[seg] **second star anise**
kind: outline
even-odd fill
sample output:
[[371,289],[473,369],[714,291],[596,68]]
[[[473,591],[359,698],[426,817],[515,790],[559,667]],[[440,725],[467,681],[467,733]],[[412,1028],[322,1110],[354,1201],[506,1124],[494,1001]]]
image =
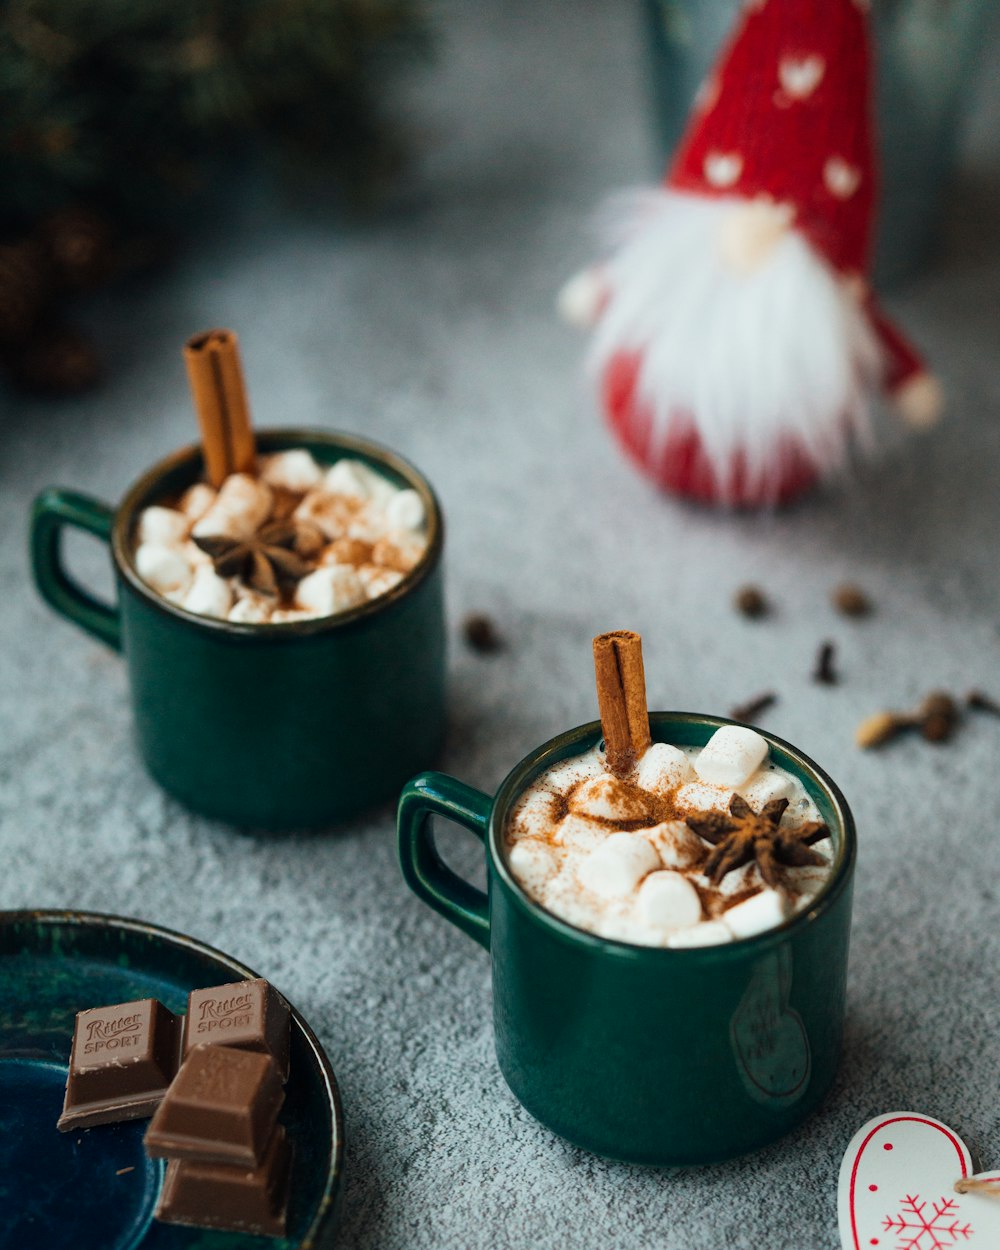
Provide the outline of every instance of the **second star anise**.
[[302,527],[291,521],[275,521],[265,525],[250,538],[242,539],[220,536],[195,537],[194,542],[211,557],[215,571],[221,577],[238,577],[246,585],[263,594],[277,595],[282,588],[294,585],[311,571],[312,565],[299,553],[312,537]]
[[774,888],[780,883],[779,867],[820,866],[828,861],[811,848],[813,844],[829,836],[828,826],[821,822],[806,822],[796,827],[783,827],[779,824],[788,805],[788,799],[771,800],[756,814],[742,795],[733,793],[729,803],[729,813],[707,812],[686,818],[687,826],[714,847],[702,870],[713,885],[718,885],[728,872],[755,860],[763,880]]

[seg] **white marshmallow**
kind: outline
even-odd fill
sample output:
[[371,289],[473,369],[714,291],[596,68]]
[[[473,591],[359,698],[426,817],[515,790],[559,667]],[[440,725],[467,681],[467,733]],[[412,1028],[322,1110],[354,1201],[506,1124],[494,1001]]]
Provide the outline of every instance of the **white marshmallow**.
[[181,549],[193,571],[204,565],[212,565],[213,561],[210,555],[200,547],[193,540],[188,540],[182,545]]
[[649,926],[663,930],[683,929],[698,924],[702,917],[701,901],[694,886],[680,873],[668,871],[654,871],[643,880],[638,893],[637,908],[640,918]]
[[582,889],[577,881],[575,869],[569,865],[564,865],[557,875],[547,883],[541,892],[540,901],[552,914],[569,923],[593,932],[606,914],[604,907],[595,904],[592,898]]
[[273,503],[273,496],[268,486],[250,475],[241,473],[231,475],[225,480],[220,488],[214,505],[226,510],[235,516],[251,519],[255,529],[266,519]]
[[765,883],[754,860],[740,867],[727,872],[718,885],[714,887],[705,875],[700,873],[693,878],[695,883],[707,889],[716,888],[723,897],[730,897],[748,890],[762,887]]
[[[348,537],[373,546],[384,541],[388,541],[390,529],[385,512],[381,507],[374,504],[365,503],[359,506],[347,525],[346,533]],[[404,534],[397,537],[404,538]]]
[[343,458],[335,463],[326,473],[324,479],[324,489],[329,492],[361,500],[375,499],[385,503],[398,489],[390,482],[361,461],[348,458]]
[[353,567],[348,565],[321,566],[299,582],[295,593],[295,607],[322,616],[331,615],[362,603],[366,598],[364,588]]
[[671,948],[691,948],[729,943],[733,938],[733,934],[722,921],[706,921],[696,926],[671,933],[667,940],[667,945]]
[[784,774],[773,769],[765,768],[757,771],[748,782],[739,788],[739,792],[747,801],[755,811],[760,811],[763,806],[770,801],[784,799],[791,800],[796,794],[796,781],[788,774]]
[[250,538],[268,517],[273,503],[272,492],[267,484],[245,474],[233,474],[224,481],[213,504],[194,526],[192,533],[195,537],[222,536],[237,538]]
[[189,564],[183,553],[179,548],[158,543],[141,543],[137,548],[135,554],[136,567],[140,577],[153,589],[163,594],[173,591],[186,591],[191,582],[192,572]]
[[728,787],[722,788],[698,782],[688,782],[676,791],[675,800],[678,807],[688,813],[711,811],[727,811],[732,792]]
[[689,757],[677,747],[657,741],[648,748],[638,763],[635,774],[635,781],[642,789],[655,793],[664,793],[674,789],[685,782],[691,774],[691,766]]
[[192,583],[183,601],[183,606],[189,611],[202,615],[217,618],[227,618],[233,601],[232,592],[227,582],[216,574],[212,567],[204,566],[197,569]]
[[829,867],[823,866],[805,866],[798,868],[783,868],[782,873],[782,883],[789,893],[796,908],[803,907],[814,898],[830,879]]
[[514,843],[508,854],[509,864],[519,883],[529,890],[539,890],[558,872],[559,860],[557,852],[545,842],[532,838],[523,838]]
[[206,483],[198,482],[186,490],[179,502],[180,509],[190,520],[195,521],[201,518],[213,504],[217,496],[216,491]]
[[662,866],[671,869],[689,869],[705,856],[705,844],[683,821],[668,821],[651,828],[639,831],[648,839],[658,853]]
[[404,574],[395,570],[382,568],[372,564],[366,564],[358,567],[356,571],[359,578],[369,599],[374,599],[393,589],[403,580]]
[[290,609],[275,609],[272,614],[270,620],[272,624],[288,623],[297,621],[315,619],[322,614],[310,611],[299,610],[292,608]]
[[551,766],[545,773],[546,785],[554,792],[565,793],[576,783],[597,776],[605,775],[606,770],[603,756],[598,751],[596,747],[581,755],[570,757]]
[[[383,567],[406,573],[414,569],[423,557],[427,549],[427,543],[423,538],[412,534],[399,534],[391,541],[384,539],[375,542],[372,553],[372,562]],[[349,529],[350,537],[359,537],[353,533],[353,523]]]
[[417,491],[412,489],[404,489],[397,492],[386,504],[385,513],[387,521],[391,529],[404,530],[418,530],[423,526],[426,518],[426,512],[423,500]]
[[143,510],[139,517],[138,526],[138,543],[158,543],[166,546],[180,544],[185,537],[190,526],[190,519],[182,513],[173,509],[154,505]]
[[582,885],[593,893],[603,898],[622,897],[632,892],[645,876],[659,867],[659,858],[647,839],[639,835],[623,832],[609,834],[602,844],[585,857],[578,869],[578,876]]
[[834,845],[831,837],[826,837],[817,842],[812,845],[811,849],[821,855],[828,863],[832,863],[834,856]]
[[317,490],[309,493],[303,498],[293,514],[295,520],[314,524],[328,540],[333,541],[346,536],[357,507],[356,502],[339,497],[333,497],[321,490]]
[[309,452],[304,449],[292,449],[262,457],[259,463],[260,477],[270,485],[298,493],[304,493],[317,487],[323,479],[323,471]]
[[736,937],[749,937],[777,927],[787,918],[791,910],[787,897],[780,891],[766,887],[760,893],[741,903],[728,909],[724,914],[725,924]]
[[614,776],[604,775],[587,780],[580,784],[569,799],[570,810],[578,814],[605,820],[641,820],[648,814],[645,805]]
[[722,727],[716,731],[694,761],[694,768],[700,779],[712,785],[729,787],[734,790],[746,783],[768,756],[768,745],[766,740],[752,729],[735,725]]
[[595,821],[571,813],[561,821],[552,835],[553,841],[560,845],[578,852],[594,850],[609,837],[608,829]]
[[366,501],[370,494],[367,483],[358,471],[360,467],[359,462],[344,458],[335,463],[326,473],[323,480],[323,487],[328,492]]
[[231,608],[227,618],[232,622],[254,624],[266,623],[270,621],[272,614],[272,606],[263,598],[247,596],[238,600]]
[[513,813],[508,830],[509,836],[514,838],[527,837],[546,838],[555,821],[555,798],[549,791],[537,790],[529,793],[520,800]]

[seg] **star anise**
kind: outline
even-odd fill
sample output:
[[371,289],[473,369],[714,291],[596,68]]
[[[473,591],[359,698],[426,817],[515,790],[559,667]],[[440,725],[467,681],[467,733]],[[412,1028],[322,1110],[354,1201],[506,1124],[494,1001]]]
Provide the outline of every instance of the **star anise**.
[[742,795],[734,793],[729,801],[729,813],[707,812],[688,817],[685,824],[715,848],[704,865],[703,872],[714,885],[718,885],[728,872],[755,860],[763,880],[773,888],[779,884],[779,866],[794,867],[825,864],[826,860],[810,846],[829,835],[827,824],[820,822],[806,822],[796,827],[781,827],[780,822],[788,804],[788,799],[771,800],[756,814]]
[[195,537],[194,542],[211,557],[215,571],[221,577],[239,577],[245,585],[267,595],[277,595],[281,588],[292,586],[308,574],[313,567],[299,554],[309,546],[311,535],[304,532],[304,527],[290,521],[271,521],[250,538],[238,539],[219,535]]

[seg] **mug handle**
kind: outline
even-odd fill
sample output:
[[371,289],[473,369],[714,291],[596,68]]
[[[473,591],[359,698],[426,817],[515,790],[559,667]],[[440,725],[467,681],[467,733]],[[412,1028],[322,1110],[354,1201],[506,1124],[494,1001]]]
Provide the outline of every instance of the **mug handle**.
[[66,572],[62,562],[62,529],[67,526],[79,529],[109,543],[114,519],[114,511],[99,500],[76,492],[50,488],[35,498],[31,517],[30,542],[32,570],[36,586],[43,599],[56,611],[114,650],[122,650],[120,613],[118,608],[101,602],[82,588]]
[[429,818],[436,814],[465,826],[485,842],[492,800],[482,793],[447,775],[430,771],[413,778],[403,789],[397,811],[398,856],[404,878],[412,891],[432,908],[488,950],[491,943],[488,896],[462,879],[445,864],[438,853]]

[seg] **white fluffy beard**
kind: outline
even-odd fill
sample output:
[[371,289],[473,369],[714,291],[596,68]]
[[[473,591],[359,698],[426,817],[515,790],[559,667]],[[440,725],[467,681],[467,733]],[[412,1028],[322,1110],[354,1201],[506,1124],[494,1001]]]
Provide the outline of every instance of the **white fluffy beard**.
[[607,209],[613,250],[604,270],[607,297],[594,332],[590,362],[599,377],[619,353],[636,353],[640,359],[633,405],[651,425],[648,461],[658,464],[673,426],[694,427],[714,475],[720,501],[734,502],[737,489],[772,502],[781,492],[781,449],[796,446],[824,477],[844,466],[852,439],[871,445],[868,396],[878,377],[879,353],[869,320],[835,273],[795,228],[784,230],[755,268],[741,270],[726,257],[722,243],[726,220],[747,201],[730,197],[719,199],[658,189],[621,197]]

